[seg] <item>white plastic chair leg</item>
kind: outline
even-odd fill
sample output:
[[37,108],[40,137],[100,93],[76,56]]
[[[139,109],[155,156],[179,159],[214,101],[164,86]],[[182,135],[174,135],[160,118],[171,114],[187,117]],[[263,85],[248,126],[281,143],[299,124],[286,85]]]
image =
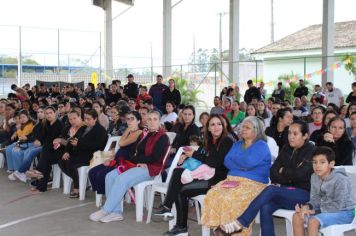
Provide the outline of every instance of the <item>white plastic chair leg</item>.
[[154,199],[155,195],[154,187],[153,187],[149,195],[148,200],[149,201],[148,206],[148,213],[146,221],[146,224],[150,223],[151,221],[153,207],[154,203]]
[[142,222],[143,220],[143,216],[144,198],[144,187],[142,188],[139,184],[135,186],[134,185],[135,192],[136,210],[136,222]]
[[83,166],[79,168],[78,167],[79,177],[79,200],[85,200],[86,189],[87,185],[88,174],[89,168],[88,166]]
[[202,228],[202,236],[210,236],[210,228],[206,226],[203,225]]
[[53,164],[55,165],[52,165],[53,174],[52,185],[52,189],[55,189],[60,188],[61,171],[60,166],[59,168],[58,164]]
[[72,179],[64,173],[62,173],[63,183],[63,194],[69,194],[71,189]]
[[129,193],[127,191],[124,197],[126,203],[130,204],[131,202],[131,198]]
[[286,228],[286,235],[289,236],[293,236],[293,229],[292,222],[287,219],[285,220]]
[[0,153],[0,169],[3,168],[4,168],[5,158],[3,153]]
[[102,204],[102,199],[103,195],[102,194],[98,194],[96,191],[96,207],[100,207]]
[[194,203],[196,212],[197,222],[200,226],[201,223],[201,219],[200,210],[199,201],[195,200]]

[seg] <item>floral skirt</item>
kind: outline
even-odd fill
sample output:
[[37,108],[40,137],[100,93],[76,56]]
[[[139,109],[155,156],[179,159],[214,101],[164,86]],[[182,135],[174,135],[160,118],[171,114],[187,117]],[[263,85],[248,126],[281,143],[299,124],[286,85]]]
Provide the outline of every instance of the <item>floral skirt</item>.
[[[245,178],[232,176],[228,176],[227,179],[220,182],[215,186],[209,190],[205,198],[204,202],[204,206],[202,210],[202,224],[209,227],[216,227],[222,224],[228,223],[240,216],[247,208],[251,202],[255,199],[266,186],[267,185]],[[227,180],[230,181],[239,181],[240,183],[239,187],[230,188],[226,188],[220,187],[221,183]],[[242,231],[240,235],[250,235],[252,223],[249,228]]]

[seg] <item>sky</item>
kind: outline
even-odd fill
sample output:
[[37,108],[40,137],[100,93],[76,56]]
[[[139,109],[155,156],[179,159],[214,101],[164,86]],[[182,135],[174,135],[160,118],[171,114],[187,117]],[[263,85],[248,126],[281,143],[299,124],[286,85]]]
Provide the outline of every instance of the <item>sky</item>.
[[[92,5],[92,0],[0,0],[0,55],[8,55],[17,56],[19,47],[19,26],[21,26],[21,42],[23,55],[33,57],[42,64],[56,64],[58,48],[58,28],[59,30],[59,41],[60,63],[73,65],[77,59],[84,61],[91,65],[95,65],[99,62],[100,42],[100,32],[104,32],[104,11],[100,8]],[[122,15],[113,21],[114,67],[150,67],[151,45],[154,66],[160,66],[162,58],[162,12],[163,0],[136,0],[135,5]],[[219,12],[229,12],[229,0],[185,0],[173,8],[172,52],[173,64],[187,64],[189,58],[193,51],[193,42],[195,37],[195,48],[213,49],[219,47]],[[275,41],[310,25],[322,23],[322,0],[274,0]],[[240,48],[257,49],[270,43],[270,33],[271,19],[270,0],[240,0]],[[356,20],[356,0],[335,0],[335,22]],[[222,17],[222,30],[223,50],[228,49],[229,25],[229,15]],[[113,17],[129,7],[117,2],[113,2]],[[172,0],[173,4],[179,0]]]

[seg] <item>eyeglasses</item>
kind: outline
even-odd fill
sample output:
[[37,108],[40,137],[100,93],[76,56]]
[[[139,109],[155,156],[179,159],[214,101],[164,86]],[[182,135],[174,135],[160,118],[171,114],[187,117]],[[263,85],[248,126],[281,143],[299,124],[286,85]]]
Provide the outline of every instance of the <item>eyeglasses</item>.
[[135,117],[131,116],[133,117],[127,117],[126,119],[127,121],[131,121],[135,120]]

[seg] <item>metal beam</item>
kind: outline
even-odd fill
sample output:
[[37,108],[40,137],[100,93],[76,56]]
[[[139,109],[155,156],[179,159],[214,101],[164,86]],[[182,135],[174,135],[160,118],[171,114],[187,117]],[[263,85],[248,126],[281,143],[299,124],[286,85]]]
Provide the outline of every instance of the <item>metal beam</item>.
[[104,29],[105,27],[104,38],[104,55],[105,61],[104,59],[105,68],[105,72],[104,70],[105,75],[111,78],[113,78],[113,54],[112,33],[112,0],[106,0],[104,1],[105,19],[105,24]]
[[230,60],[229,69],[229,78],[232,82],[236,82],[239,86],[239,34],[239,30],[240,0],[230,0],[230,13],[229,40],[229,62]]
[[[323,13],[322,36],[322,68],[324,69],[331,66],[333,64],[334,60],[333,56],[334,54],[334,0],[323,0]],[[322,85],[325,86],[326,82],[333,82],[333,70],[328,70],[328,71],[322,74]]]
[[171,75],[172,70],[171,66],[172,60],[172,1],[170,0],[163,0],[163,77],[165,78]]
[[181,0],[179,1],[172,6],[171,8],[173,8],[182,2],[184,0]]

